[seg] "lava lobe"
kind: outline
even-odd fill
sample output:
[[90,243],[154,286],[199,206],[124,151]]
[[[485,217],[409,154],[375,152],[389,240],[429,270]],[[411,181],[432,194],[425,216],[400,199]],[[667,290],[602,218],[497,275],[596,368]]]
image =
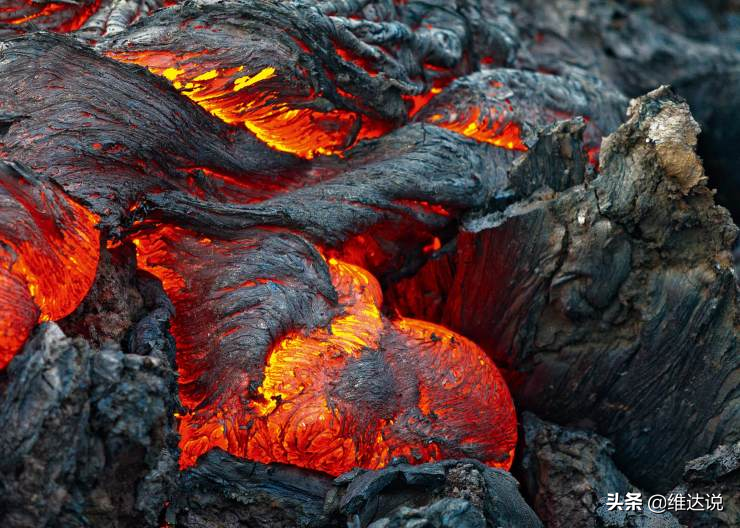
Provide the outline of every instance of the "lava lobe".
[[[178,360],[184,389],[183,400],[190,412],[181,417],[181,467],[188,467],[212,447],[219,447],[235,455],[263,462],[282,462],[338,475],[355,467],[379,468],[402,456],[415,463],[454,457],[475,457],[495,467],[509,468],[516,440],[516,416],[508,388],[492,361],[474,343],[442,327],[409,318],[389,318],[382,314],[382,291],[376,279],[368,271],[337,259],[320,257],[311,264],[318,283],[328,274],[337,302],[314,302],[314,324],[312,330],[289,329],[262,354],[255,350],[244,351],[241,360],[221,358],[221,363],[229,363],[235,368],[220,373],[225,390],[215,399],[200,393],[195,372],[209,367],[204,358],[213,357],[206,348],[216,346],[223,350],[231,335],[239,334],[238,313],[232,310],[229,327],[204,321],[181,320],[172,328],[178,344]],[[249,243],[203,239],[178,229],[142,235],[136,241],[140,265],[161,278],[178,312],[198,313],[194,301],[207,308],[215,300],[236,310],[247,298],[253,309],[264,309],[267,315],[272,296],[292,280],[288,277],[242,280],[244,256],[276,234],[259,234]],[[231,266],[220,276],[228,281],[198,287],[198,298],[188,298],[187,287],[205,282],[210,270],[187,265],[187,261],[201,251],[215,256],[220,266]],[[207,325],[215,342],[193,342],[194,334],[202,335]],[[242,335],[242,344],[233,350],[242,350],[250,336]],[[166,253],[161,243],[162,234],[167,240]],[[229,260],[232,254],[241,255],[241,259]]]

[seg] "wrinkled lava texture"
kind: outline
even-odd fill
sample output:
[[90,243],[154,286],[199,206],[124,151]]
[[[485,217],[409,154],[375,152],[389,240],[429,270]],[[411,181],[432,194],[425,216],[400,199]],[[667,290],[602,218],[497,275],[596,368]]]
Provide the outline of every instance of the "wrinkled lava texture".
[[[195,236],[182,230],[165,227],[136,239],[140,266],[161,277],[179,313],[189,313],[189,317],[175,320],[173,330],[177,340],[182,402],[191,409],[200,409],[181,418],[181,466],[186,468],[213,445],[260,462],[280,461],[337,475],[354,467],[381,468],[398,455],[418,462],[453,457],[474,457],[501,468],[510,466],[516,439],[516,418],[508,391],[494,364],[476,344],[439,326],[411,319],[389,319],[381,314],[382,293],[378,280],[360,267],[332,258],[326,260],[295,237],[255,231],[254,237],[237,241],[218,241]],[[237,377],[242,389],[223,398],[215,415],[199,383],[210,362],[202,353],[215,345],[203,337],[220,340],[215,346],[229,348],[228,340],[240,340],[240,320],[246,312],[265,309],[259,304],[260,290],[304,288],[306,282],[288,274],[269,278],[256,277],[249,266],[234,266],[248,261],[254,245],[282,244],[288,249],[308,252],[302,259],[312,264],[315,275],[329,274],[341,308],[328,325],[308,331],[289,331],[273,344],[263,367],[221,375]],[[213,265],[243,272],[230,274],[227,281],[209,282]]]
[[[488,174],[499,174],[536,139],[536,127],[575,115],[586,117],[584,144],[594,160],[602,132],[618,122],[589,81],[499,69],[476,72],[483,65],[506,66],[505,38],[492,34],[486,44],[472,38],[461,18],[478,19],[480,14],[379,2],[363,20],[361,3],[247,2],[162,7],[174,2],[90,0],[76,3],[16,1],[0,10],[0,22],[15,28],[0,64],[0,193],[0,368],[8,364],[38,321],[63,318],[81,303],[95,276],[101,241],[135,244],[140,267],[158,276],[176,307],[171,329],[176,338],[181,400],[187,411],[181,418],[181,467],[188,467],[213,446],[259,462],[284,462],[337,475],[354,467],[381,468],[400,455],[415,463],[450,457],[474,457],[496,467],[509,468],[516,440],[516,417],[509,391],[494,364],[477,344],[440,326],[383,312],[383,289],[374,274],[396,272],[442,247],[440,236],[468,208],[483,205],[498,189]],[[78,39],[24,31],[28,24],[61,33],[78,31]]]

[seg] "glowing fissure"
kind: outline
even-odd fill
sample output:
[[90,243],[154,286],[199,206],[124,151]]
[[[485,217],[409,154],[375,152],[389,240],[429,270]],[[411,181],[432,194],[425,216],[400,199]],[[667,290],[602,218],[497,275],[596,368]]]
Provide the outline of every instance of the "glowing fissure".
[[[293,108],[290,104],[280,101],[280,91],[273,88],[262,90],[260,84],[279,75],[274,67],[268,66],[250,73],[243,65],[226,68],[207,68],[208,61],[197,62],[192,59],[204,57],[208,52],[189,53],[181,56],[169,51],[108,52],[113,59],[147,67],[151,72],[167,79],[183,94],[226,123],[243,125],[258,138],[276,150],[292,153],[310,160],[317,155],[340,155],[359,140],[377,138],[390,131],[394,127],[389,123],[342,109],[319,111],[307,108]],[[498,147],[522,151],[527,150],[521,138],[521,128],[516,122],[506,120],[506,116],[481,115],[480,109],[474,108],[468,112],[446,119],[428,120],[433,124]],[[449,84],[452,79],[440,79],[435,81],[429,91],[420,95],[404,97],[409,106],[409,118],[416,114]],[[364,68],[364,63],[339,50],[339,56]]]
[[493,145],[511,150],[524,151],[528,150],[521,137],[521,129],[518,124],[508,119],[506,115],[495,116],[492,109],[487,113],[482,113],[478,107],[470,109],[468,113],[453,114],[449,116],[441,114],[434,114],[429,117],[428,121],[439,126],[453,131],[481,142],[489,143]]

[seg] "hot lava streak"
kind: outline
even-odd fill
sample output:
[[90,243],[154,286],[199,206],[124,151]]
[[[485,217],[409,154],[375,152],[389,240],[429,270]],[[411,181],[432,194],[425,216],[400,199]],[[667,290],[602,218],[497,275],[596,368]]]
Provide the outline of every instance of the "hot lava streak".
[[99,8],[102,0],[85,0],[78,2],[61,1],[57,2],[50,1],[46,2],[34,0],[11,0],[10,5],[0,6],[0,23],[6,23],[20,25],[32,22],[48,30],[64,33],[77,31]]
[[41,179],[17,165],[0,161],[0,278],[2,301],[0,311],[0,369],[7,364],[24,341],[37,319],[42,321],[58,319],[67,315],[75,309],[85,296],[95,277],[99,254],[99,234],[96,228],[97,217],[73,201],[57,186]]
[[[217,446],[235,455],[263,462],[284,462],[337,475],[357,466],[379,469],[401,455],[414,464],[451,457],[475,457],[495,467],[509,468],[516,441],[516,415],[507,387],[493,363],[476,344],[440,326],[407,318],[390,319],[381,313],[382,292],[378,281],[366,270],[340,260],[317,258],[313,265],[326,271],[337,296],[337,309],[326,325],[307,330],[288,328],[270,344],[260,358],[239,374],[242,380],[231,377],[211,381],[222,389],[219,398],[205,398],[188,386],[201,375],[207,349],[194,348],[193,331],[210,331],[219,342],[240,331],[237,309],[255,310],[292,279],[281,277],[242,280],[228,255],[245,254],[268,240],[226,241],[203,239],[185,231],[166,227],[136,237],[139,265],[161,278],[180,315],[175,317],[173,329],[178,345],[178,365],[183,386],[182,399],[190,411],[180,418],[181,467],[189,467],[206,451]],[[231,306],[231,328],[194,320],[193,301],[187,293],[192,286],[199,290],[199,303],[206,311],[195,311],[195,317],[205,316],[212,299]],[[211,262],[192,266],[199,254],[211,254]],[[208,281],[217,260],[222,279]],[[232,369],[238,371],[244,362],[231,357]]]
[[[339,154],[359,140],[378,137],[391,129],[391,125],[383,120],[369,118],[357,112],[338,108],[312,109],[307,103],[292,105],[286,102],[285,90],[291,81],[271,66],[254,69],[248,66],[218,67],[218,60],[209,58],[207,52],[180,54],[171,51],[133,52],[108,52],[114,60],[146,66],[151,72],[166,78],[183,94],[226,123],[243,125],[258,138],[274,149],[295,154],[309,160],[319,154],[327,155]],[[310,94],[309,99],[314,99],[314,106],[320,106],[318,94]]]

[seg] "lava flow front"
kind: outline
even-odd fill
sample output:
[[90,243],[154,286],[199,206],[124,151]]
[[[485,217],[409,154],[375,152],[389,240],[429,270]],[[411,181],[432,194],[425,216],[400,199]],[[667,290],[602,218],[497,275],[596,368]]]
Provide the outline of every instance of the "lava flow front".
[[[262,372],[251,374],[252,382],[261,378],[261,383],[236,383],[241,389],[216,400],[201,400],[183,393],[183,401],[192,411],[181,417],[181,468],[193,465],[199,456],[215,446],[255,461],[288,463],[337,475],[356,467],[381,468],[400,455],[415,463],[454,457],[475,457],[495,467],[509,468],[516,441],[516,415],[507,387],[492,361],[472,342],[440,326],[405,318],[391,320],[381,314],[382,292],[376,278],[361,268],[333,258],[320,262],[327,267],[341,307],[328,326],[310,331],[290,330],[270,347]],[[201,249],[215,256],[243,250],[238,243],[197,238],[181,230],[166,227],[136,238],[139,265],[161,278],[178,311],[193,313],[186,291],[204,272],[186,264]],[[186,383],[202,375],[186,354],[204,355],[202,350],[193,350],[185,327],[194,323],[176,319],[173,329],[177,342],[180,376]],[[263,287],[266,296],[279,282],[266,279],[240,284],[237,288]],[[220,285],[205,297],[219,297],[225,302],[234,289]],[[234,276],[239,270],[231,269],[225,275]],[[218,380],[225,386],[234,381]]]
[[[0,155],[16,160],[34,148],[61,156],[49,163],[27,160],[45,179],[0,178],[0,227],[23,219],[28,227],[18,236],[0,231],[0,300],[14,309],[0,308],[0,368],[17,352],[38,320],[61,319],[81,303],[95,276],[99,245],[98,223],[136,245],[138,266],[158,277],[177,311],[171,322],[176,343],[180,399],[186,410],[179,424],[182,469],[192,465],[214,446],[254,461],[287,463],[336,475],[356,467],[381,468],[400,456],[413,463],[471,456],[495,467],[510,468],[516,441],[516,415],[507,386],[493,363],[479,346],[441,326],[382,313],[383,292],[372,272],[398,271],[407,265],[398,255],[408,250],[410,264],[441,248],[441,230],[453,227],[459,213],[481,204],[490,192],[488,149],[439,128],[508,150],[525,151],[523,116],[506,97],[490,108],[467,96],[464,104],[443,98],[456,69],[444,59],[446,47],[425,33],[413,42],[400,33],[390,51],[359,46],[355,36],[336,32],[335,19],[307,10],[311,24],[294,24],[280,1],[239,4],[237,20],[227,6],[207,4],[160,11],[119,38],[102,38],[95,50],[69,44],[61,37],[35,34],[18,43],[34,51],[16,53],[18,68],[54,57],[79,67],[49,73],[49,83],[66,97],[58,106],[32,96],[11,115],[7,147],[0,143]],[[48,126],[61,143],[35,143],[46,123],[25,117],[45,114],[52,123],[83,123],[73,129]],[[269,197],[290,192],[292,185],[306,214],[287,214],[286,203]],[[112,81],[111,102],[84,95],[102,84],[95,76]],[[234,197],[221,189],[226,178],[251,193]],[[99,2],[87,0],[85,9],[67,9],[89,16]],[[215,216],[232,225],[229,233],[222,232]],[[134,63],[167,80],[171,87],[140,68],[122,63]],[[504,153],[500,163],[510,163],[519,153]],[[238,209],[265,200],[264,209]],[[372,238],[384,229],[402,235]],[[354,146],[361,140],[387,135],[392,136]],[[161,22],[167,31],[146,30]],[[372,267],[382,259],[386,271]]]

